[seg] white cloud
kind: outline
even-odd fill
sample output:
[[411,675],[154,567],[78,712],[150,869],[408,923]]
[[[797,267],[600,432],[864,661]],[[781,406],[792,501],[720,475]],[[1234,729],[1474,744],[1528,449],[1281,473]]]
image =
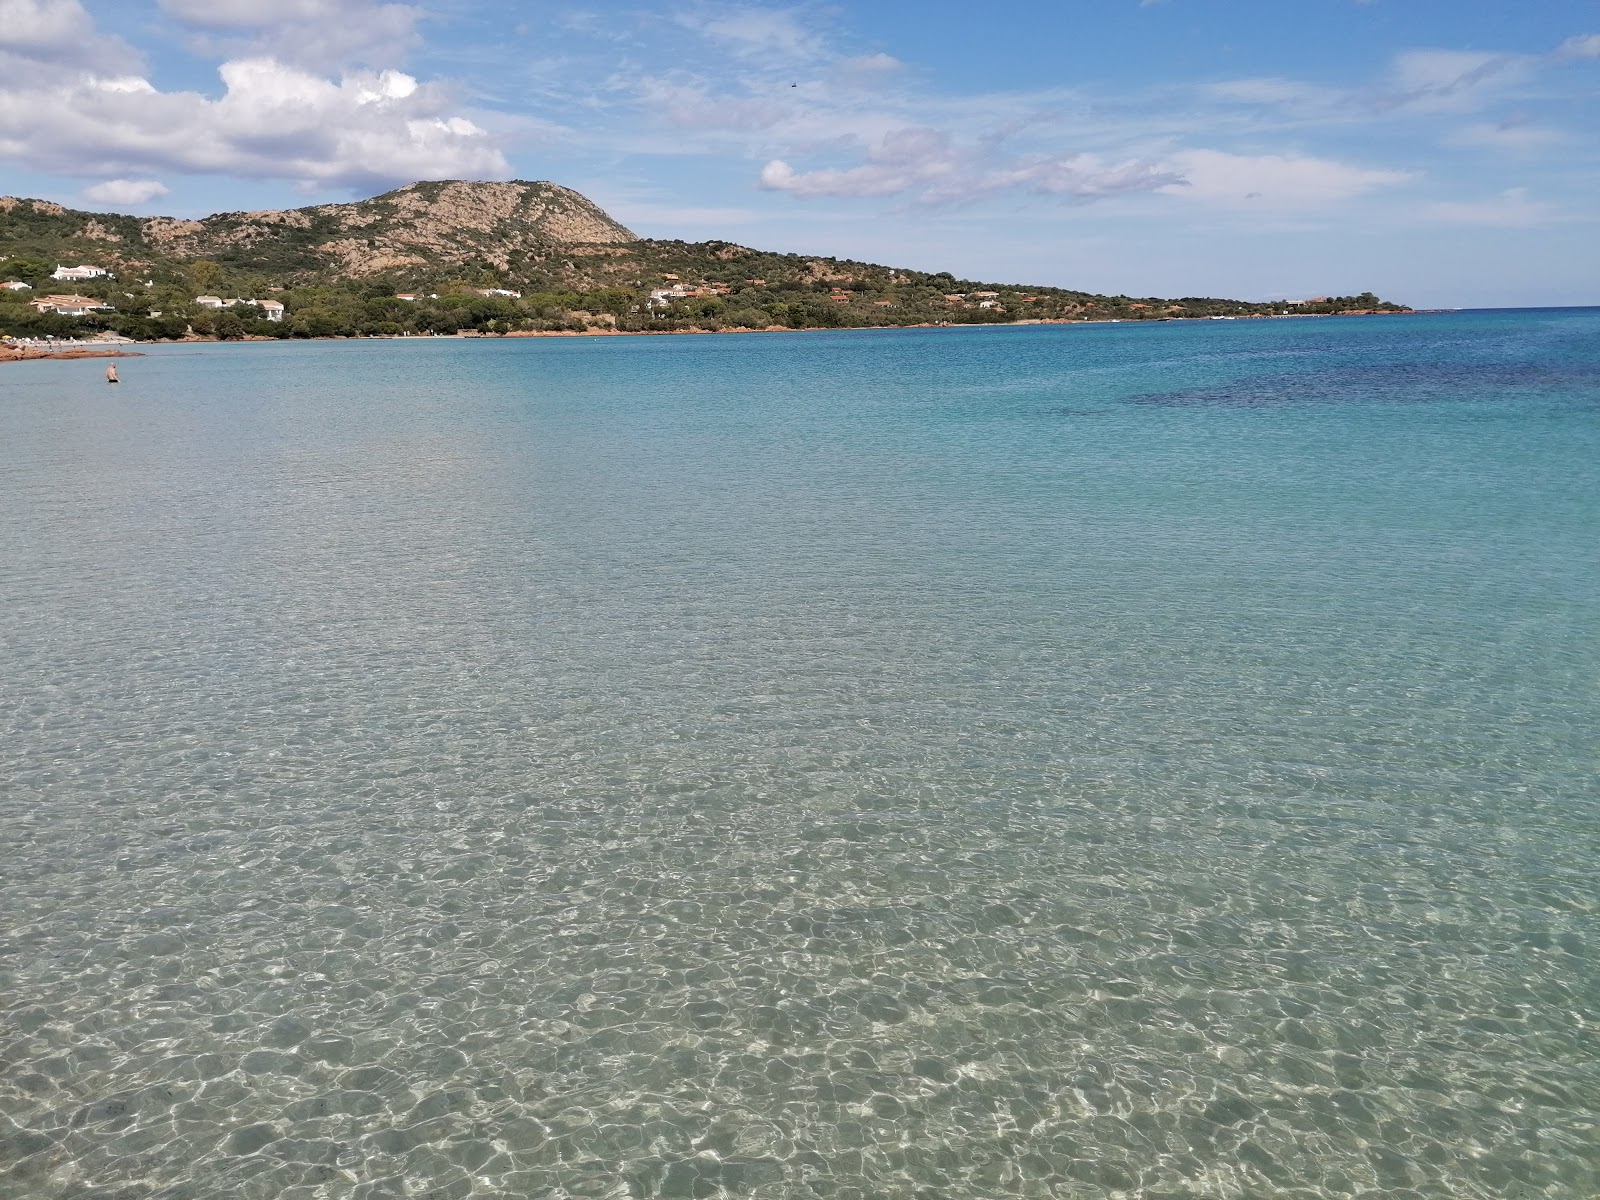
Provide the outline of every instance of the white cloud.
[[841,65],[843,69],[856,72],[871,73],[897,72],[903,69],[905,65],[902,61],[890,55],[881,52],[868,55],[859,56],[845,60]]
[[225,62],[218,72],[226,89],[218,100],[190,92],[163,93],[141,77],[101,78],[83,76],[0,92],[0,154],[41,170],[71,175],[118,176],[160,171],[290,179],[314,185],[362,188],[426,178],[507,176],[510,172],[502,154],[479,126],[448,111],[446,95],[399,72],[353,73],[336,82],[267,58]]
[[1525,117],[1514,117],[1498,122],[1480,122],[1465,127],[1446,137],[1446,143],[1457,146],[1476,147],[1515,152],[1528,152],[1565,141],[1565,136],[1558,131],[1532,125]]
[[1277,77],[1258,77],[1227,81],[1209,85],[1204,90],[1209,96],[1227,103],[1285,107],[1330,106],[1344,102],[1346,94],[1338,89]]
[[855,87],[873,87],[893,82],[906,70],[906,64],[893,56],[883,53],[873,53],[844,59],[837,63],[832,72],[834,79]]
[[1421,211],[1422,218],[1429,223],[1507,228],[1530,228],[1549,223],[1558,217],[1554,206],[1531,198],[1527,188],[1510,188],[1496,196],[1484,200],[1441,202],[1425,206]]
[[680,128],[713,131],[753,131],[770,129],[793,116],[796,105],[771,97],[742,97],[710,94],[698,85],[677,83],[656,79],[645,79],[639,83],[638,93],[644,106],[651,114]]
[[[160,185],[144,177],[168,172],[287,179],[312,188],[370,188],[426,178],[504,178],[511,172],[496,142],[479,126],[456,112],[449,93],[396,70],[347,72],[336,78],[267,55],[233,58],[220,64],[221,96],[162,91],[140,73],[138,58],[121,54],[121,42],[98,33],[77,0],[0,0],[0,16],[22,19],[23,38],[11,39],[8,25],[0,70],[0,158],[58,174],[103,180],[85,194],[104,203],[140,204],[154,197]],[[280,0],[276,8],[225,0],[164,0],[168,9],[212,26],[272,32],[291,17],[317,21],[414,10],[362,0]],[[59,58],[68,42],[78,47],[75,61]]]
[[67,67],[108,69],[120,63],[122,69],[142,63],[142,57],[119,39],[99,34],[80,0],[0,0],[0,84],[13,86],[30,78]]
[[784,160],[772,160],[765,165],[759,176],[760,187],[767,190],[782,191],[804,198],[836,197],[845,196],[858,198],[890,195],[903,191],[928,178],[925,173],[896,171],[882,166],[869,165],[848,169],[823,169],[800,173]]
[[169,188],[158,181],[148,180],[113,179],[86,188],[83,194],[90,201],[104,205],[139,207],[158,197],[168,194]]
[[891,131],[867,150],[867,163],[851,168],[825,168],[801,173],[781,158],[769,161],[760,173],[760,187],[809,199],[828,197],[870,198],[903,195],[925,202],[963,201],[987,194],[1012,191],[1085,202],[1128,192],[1151,191],[1180,181],[1177,175],[1145,161],[1109,162],[1096,155],[1084,153],[1068,156],[1031,155],[1002,157],[992,153],[999,141],[961,144],[941,130],[911,127]]
[[681,25],[697,32],[738,56],[752,59],[806,61],[819,59],[825,53],[825,41],[819,33],[806,25],[797,10],[736,6],[708,5],[679,15],[677,19]]
[[1600,59],[1600,34],[1587,34],[1585,35],[1576,35],[1565,40],[1557,50],[1557,57],[1564,60]]
[[1419,49],[1396,54],[1380,80],[1365,86],[1336,87],[1279,77],[1253,77],[1210,84],[1201,89],[1207,98],[1231,105],[1249,105],[1276,109],[1291,117],[1346,120],[1378,114],[1416,114],[1469,112],[1487,105],[1528,78],[1537,69],[1540,59],[1529,55],[1433,49]]
[[1161,190],[1220,207],[1279,213],[1329,207],[1378,189],[1407,183],[1416,178],[1409,172],[1362,167],[1311,156],[1243,155],[1208,149],[1192,149],[1171,155],[1166,164],[1181,175],[1182,183]]
[[0,28],[6,48],[21,52],[56,55],[70,50],[93,32],[92,21],[78,0],[0,0]]
[[407,52],[421,41],[415,26],[427,15],[421,7],[370,0],[159,0],[162,11],[194,30],[224,35],[220,41],[201,40],[200,47],[229,57],[264,56],[330,71],[353,63],[374,66],[402,63]]
[[1524,55],[1431,49],[1405,52],[1395,57],[1387,81],[1374,98],[1380,110],[1404,109],[1420,112],[1465,112],[1478,108],[1504,90],[1528,77],[1535,61]]

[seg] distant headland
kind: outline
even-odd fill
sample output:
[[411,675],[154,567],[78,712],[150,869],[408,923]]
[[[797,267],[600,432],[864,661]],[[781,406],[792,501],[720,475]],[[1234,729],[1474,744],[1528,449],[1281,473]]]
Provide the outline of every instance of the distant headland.
[[510,335],[677,332],[1273,317],[1410,312],[1371,293],[1258,303],[1226,299],[1112,296],[1055,287],[995,283],[850,260],[768,252],[723,241],[690,242],[641,239],[580,194],[550,182],[417,182],[368,200],[290,210],[224,213],[198,221],[75,211],[49,201],[0,197],[0,338],[80,338],[108,332],[136,340],[361,337],[443,334]]

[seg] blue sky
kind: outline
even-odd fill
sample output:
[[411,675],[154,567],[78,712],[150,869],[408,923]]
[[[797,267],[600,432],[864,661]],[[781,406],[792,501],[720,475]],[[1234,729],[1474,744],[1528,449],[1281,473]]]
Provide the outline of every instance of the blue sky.
[[1289,298],[1367,290],[1422,306],[1600,304],[1600,3],[1595,0],[1100,0],[745,2],[658,0],[642,4],[484,0],[0,0],[0,192],[45,197],[80,207],[179,215],[300,205],[369,195],[415,178],[546,178],[581,190],[646,237],[725,238],[761,248],[833,254],[982,278],[1141,294]]

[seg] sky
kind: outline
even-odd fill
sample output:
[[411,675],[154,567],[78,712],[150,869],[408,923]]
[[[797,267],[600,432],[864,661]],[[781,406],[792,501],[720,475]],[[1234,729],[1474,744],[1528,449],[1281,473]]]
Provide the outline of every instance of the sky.
[[644,237],[729,240],[763,249],[835,255],[979,279],[1142,295],[1290,299],[1368,291],[1422,308],[1600,303],[1600,0],[847,0],[771,3],[760,0],[416,0],[0,0],[0,193],[47,198],[80,209],[185,216],[356,199],[424,178],[546,179],[580,190]]

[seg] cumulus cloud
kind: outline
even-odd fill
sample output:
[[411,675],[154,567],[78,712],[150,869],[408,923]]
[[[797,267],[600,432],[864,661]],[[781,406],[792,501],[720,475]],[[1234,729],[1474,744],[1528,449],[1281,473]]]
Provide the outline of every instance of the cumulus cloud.
[[226,62],[218,71],[225,89],[218,100],[190,92],[161,92],[142,77],[79,76],[35,87],[0,91],[0,154],[38,169],[71,175],[120,176],[145,172],[218,173],[357,188],[379,186],[421,178],[504,177],[510,172],[502,155],[479,126],[448,112],[446,95],[399,72],[353,73],[336,82],[267,58]]
[[1162,190],[1220,207],[1259,211],[1298,211],[1340,204],[1375,190],[1407,183],[1416,177],[1410,172],[1364,167],[1312,156],[1235,154],[1211,149],[1195,149],[1177,152],[1167,159],[1168,166],[1182,176],[1182,184]]
[[1526,188],[1518,187],[1505,190],[1496,196],[1476,201],[1454,201],[1434,203],[1423,208],[1421,215],[1428,223],[1505,228],[1531,228],[1554,221],[1558,215],[1552,205],[1533,199]]
[[[0,0],[0,53],[0,157],[43,171],[100,180],[85,195],[106,204],[143,204],[166,190],[148,176],[169,173],[289,179],[309,186],[366,189],[424,178],[503,178],[510,174],[505,158],[485,130],[456,112],[449,92],[396,70],[351,71],[335,77],[266,54],[230,59],[220,65],[221,95],[163,91],[141,74],[138,57],[121,54],[121,43],[98,33],[78,0]],[[244,5],[235,0],[204,0],[205,20],[218,27],[271,32],[289,17],[322,18],[404,8],[361,0],[280,0],[277,7]],[[163,0],[170,10],[202,20],[200,0]]]
[[57,55],[70,50],[94,32],[92,21],[78,0],[0,0],[0,29],[3,33],[3,44],[7,49],[39,55]]
[[109,68],[142,63],[142,58],[119,39],[100,35],[80,0],[0,0],[0,84],[20,82],[37,75],[66,68]]
[[416,25],[426,14],[422,8],[410,5],[361,0],[159,0],[162,11],[202,35],[200,47],[228,57],[265,56],[330,71],[349,64],[390,65],[402,62],[408,51],[420,41]]
[[94,203],[116,206],[139,207],[158,197],[168,194],[170,188],[158,181],[150,180],[113,179],[85,188],[83,195]]

